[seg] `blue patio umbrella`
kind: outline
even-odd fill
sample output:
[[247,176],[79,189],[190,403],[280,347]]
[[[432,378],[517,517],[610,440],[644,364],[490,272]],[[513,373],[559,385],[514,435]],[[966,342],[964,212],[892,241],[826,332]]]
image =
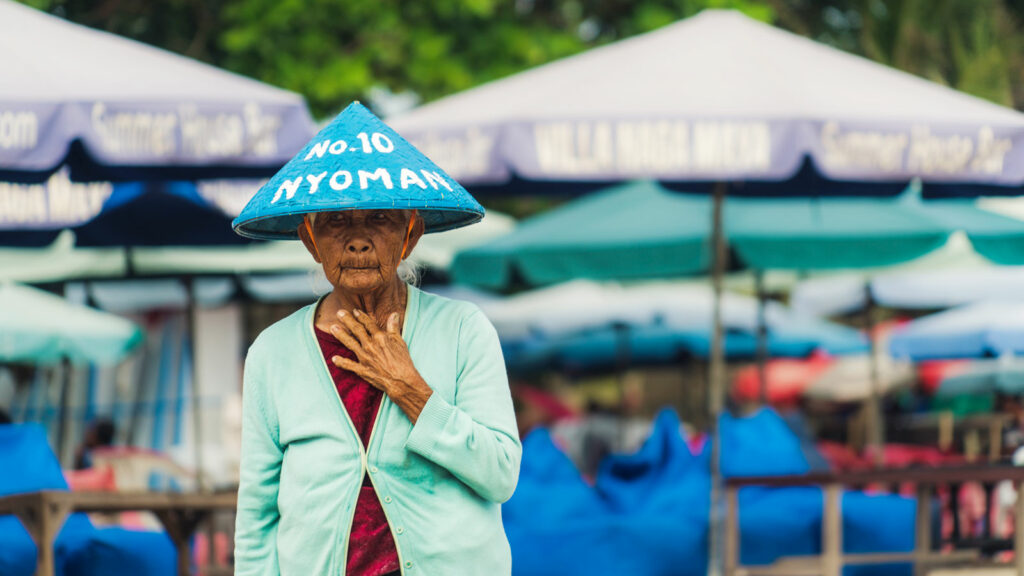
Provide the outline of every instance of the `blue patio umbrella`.
[[1024,303],[1011,301],[991,301],[971,304],[917,319],[894,332],[890,341],[890,352],[896,357],[917,361],[937,359],[998,357],[1024,354]]
[[[514,368],[554,367],[568,371],[602,370],[627,366],[667,364],[678,362],[684,356],[709,358],[711,350],[712,327],[708,325],[705,329],[685,329],[664,325],[655,324],[640,326],[610,326],[574,335],[547,339],[539,337],[520,342],[511,342],[503,346],[507,363]],[[767,345],[771,355],[777,357],[806,357],[816,350],[822,350],[831,354],[850,354],[866,352],[867,344],[863,336],[855,330],[819,321],[802,325],[778,326],[768,331]],[[726,330],[724,347],[726,356],[732,359],[749,359],[756,356],[759,344],[756,332]]]
[[[686,356],[706,358],[710,355],[713,324],[710,312],[713,295],[706,286],[673,282],[644,283],[632,285],[601,284],[587,281],[577,281],[504,298],[483,300],[478,303],[494,324],[502,340],[509,365],[520,367],[559,367],[571,370],[618,368],[630,365],[672,362]],[[858,331],[796,314],[776,303],[769,303],[765,311],[769,349],[775,355],[803,357],[819,349],[834,355],[864,353],[867,341]],[[725,347],[728,357],[749,358],[756,354],[760,307],[754,299],[727,293],[724,302]]]
[[181,181],[158,183],[121,183],[101,182],[79,183],[70,181],[65,169],[39,184],[0,183],[0,187],[22,200],[0,206],[0,246],[35,247],[50,245],[63,229],[74,231],[76,247],[144,247],[189,246],[197,247],[247,244],[252,242],[231,232],[230,221],[262,182],[249,180],[228,180],[191,182]]
[[0,0],[0,54],[13,55],[0,61],[0,159],[0,181],[42,181],[64,164],[69,166],[74,180],[155,180],[270,176],[316,131],[303,97],[154,47],[75,24],[9,0]]

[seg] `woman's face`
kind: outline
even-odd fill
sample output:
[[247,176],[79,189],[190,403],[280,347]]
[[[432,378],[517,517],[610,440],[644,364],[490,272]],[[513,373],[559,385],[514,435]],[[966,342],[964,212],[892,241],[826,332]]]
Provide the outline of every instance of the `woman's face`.
[[[318,213],[311,226],[315,242],[311,241],[305,223],[299,225],[299,236],[316,261],[322,265],[327,278],[334,287],[355,294],[366,294],[382,289],[397,278],[397,271],[413,211],[409,210],[347,210],[343,211]],[[422,219],[416,218],[409,240],[406,256],[410,253],[423,232]]]

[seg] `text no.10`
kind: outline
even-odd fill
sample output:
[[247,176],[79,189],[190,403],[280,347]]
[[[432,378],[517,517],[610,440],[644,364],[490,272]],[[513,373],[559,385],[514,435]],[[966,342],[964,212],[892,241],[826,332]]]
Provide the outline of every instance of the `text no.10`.
[[326,152],[335,155],[339,155],[347,151],[354,152],[372,153],[375,151],[379,153],[391,153],[394,149],[394,144],[388,136],[376,132],[369,135],[361,131],[355,136],[360,142],[350,147],[345,140],[325,140],[314,145],[303,160],[309,160],[314,157],[322,158]]

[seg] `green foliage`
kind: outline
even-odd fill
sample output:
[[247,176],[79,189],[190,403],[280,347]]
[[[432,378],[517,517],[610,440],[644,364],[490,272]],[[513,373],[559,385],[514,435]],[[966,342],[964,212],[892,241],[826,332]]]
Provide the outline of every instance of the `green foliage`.
[[660,27],[708,8],[729,8],[970,93],[1002,104],[1024,106],[1024,2],[1014,0],[419,0],[22,0],[26,3],[74,21],[144,41],[304,94],[319,117],[332,114],[354,99],[366,99],[374,86],[415,93],[427,101],[600,45]]
[[875,60],[1003,105],[1024,107],[1024,30],[1021,19],[1024,14],[1024,3],[1011,0],[783,0],[780,12],[780,24],[820,40],[863,55]]

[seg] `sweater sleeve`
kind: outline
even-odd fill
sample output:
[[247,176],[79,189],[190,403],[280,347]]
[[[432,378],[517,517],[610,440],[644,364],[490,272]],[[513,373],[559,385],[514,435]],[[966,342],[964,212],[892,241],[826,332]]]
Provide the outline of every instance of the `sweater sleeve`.
[[253,353],[249,351],[244,372],[241,454],[235,537],[235,572],[236,576],[278,575],[277,533],[279,518],[278,501],[279,481],[283,452],[279,443],[279,430],[275,411],[266,409],[266,389],[259,379],[251,361]]
[[476,310],[462,320],[458,336],[457,371],[454,404],[448,402],[437,393],[431,395],[413,427],[406,444],[407,448],[445,468],[484,499],[499,503],[511,498],[517,483],[522,451],[504,361],[496,331],[480,310]]

